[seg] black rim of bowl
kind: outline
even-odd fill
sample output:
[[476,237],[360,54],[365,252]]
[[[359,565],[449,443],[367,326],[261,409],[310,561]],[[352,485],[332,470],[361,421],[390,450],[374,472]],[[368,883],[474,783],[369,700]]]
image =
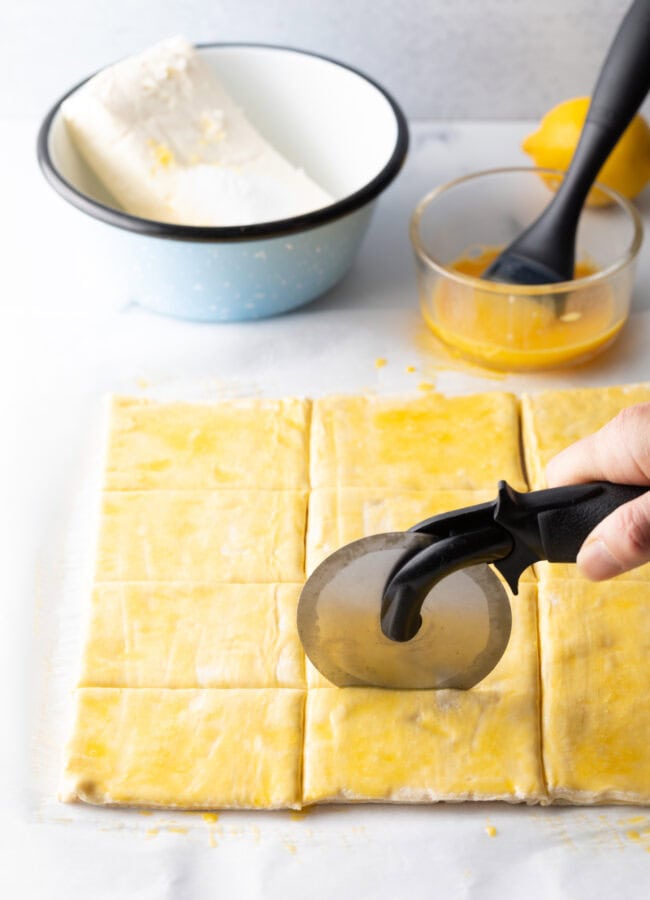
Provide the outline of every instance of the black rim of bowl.
[[239,226],[194,226],[161,222],[138,217],[102,203],[83,193],[60,174],[53,161],[49,149],[49,137],[52,124],[63,102],[93,76],[83,79],[58,100],[47,114],[39,130],[37,141],[37,153],[39,164],[47,180],[62,197],[85,213],[110,225],[147,236],[196,242],[235,241],[286,236],[322,226],[361,208],[377,197],[395,178],[402,166],[407,153],[409,140],[408,126],[403,112],[391,95],[377,82],[356,68],[324,55],[287,46],[259,43],[231,42],[197,43],[197,49],[203,49],[239,47],[286,51],[323,60],[354,73],[376,88],[389,103],[397,123],[397,137],[393,151],[387,163],[374,178],[354,193],[323,208],[292,218]]

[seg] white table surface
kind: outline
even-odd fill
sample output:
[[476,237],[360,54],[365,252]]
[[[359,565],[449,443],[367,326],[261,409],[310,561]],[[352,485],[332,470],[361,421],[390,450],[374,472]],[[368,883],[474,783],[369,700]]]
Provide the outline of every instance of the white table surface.
[[[0,344],[2,436],[0,454],[3,589],[0,596],[0,707],[3,725],[0,740],[0,895],[4,897],[82,898],[333,897],[554,897],[647,896],[650,838],[635,839],[634,833],[650,827],[650,811],[616,807],[592,809],[546,809],[477,804],[459,806],[320,808],[302,818],[286,813],[222,813],[214,824],[195,814],[151,814],[60,806],[53,798],[52,774],[58,767],[60,721],[49,684],[75,663],[76,643],[57,634],[58,605],[69,606],[78,563],[79,525],[71,540],[75,504],[96,437],[102,397],[107,391],[208,398],[248,394],[270,395],[365,390],[414,390],[423,379],[448,392],[620,383],[650,378],[650,246],[643,249],[630,324],[612,351],[585,367],[541,375],[491,377],[448,360],[433,345],[419,318],[406,221],[415,202],[430,187],[467,171],[526,161],[518,148],[527,123],[414,123],[410,156],[399,180],[384,194],[355,268],[337,289],[302,311],[260,323],[208,326],[150,316],[100,278],[89,261],[89,242],[96,238],[85,217],[59,199],[39,176],[34,157],[35,121],[0,121],[0,142],[6,162],[0,247],[2,298]],[[639,203],[650,225],[650,192]],[[380,370],[373,363],[381,355],[389,362]],[[489,823],[498,829],[493,839],[484,832]]]

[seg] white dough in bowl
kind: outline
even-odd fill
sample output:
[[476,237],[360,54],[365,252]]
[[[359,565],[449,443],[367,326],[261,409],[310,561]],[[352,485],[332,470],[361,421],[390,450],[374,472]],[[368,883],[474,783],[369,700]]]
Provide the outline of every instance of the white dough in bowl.
[[304,172],[287,161],[254,128],[189,41],[179,36],[165,41],[140,54],[102,70],[69,97],[62,106],[65,123],[80,154],[125,211],[138,217],[170,223],[201,226],[239,226],[290,218],[330,205],[334,199]]

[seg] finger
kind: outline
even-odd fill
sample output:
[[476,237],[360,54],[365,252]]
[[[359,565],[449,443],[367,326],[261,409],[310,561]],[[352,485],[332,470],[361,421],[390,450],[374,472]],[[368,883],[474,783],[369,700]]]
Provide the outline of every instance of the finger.
[[650,484],[650,403],[644,403],[625,409],[598,431],[575,443],[558,454],[547,465],[546,474],[549,487],[565,484],[598,480],[641,485]]
[[649,492],[621,506],[601,522],[587,538],[579,552],[576,561],[583,575],[591,580],[598,581],[610,578],[650,561],[650,490]]

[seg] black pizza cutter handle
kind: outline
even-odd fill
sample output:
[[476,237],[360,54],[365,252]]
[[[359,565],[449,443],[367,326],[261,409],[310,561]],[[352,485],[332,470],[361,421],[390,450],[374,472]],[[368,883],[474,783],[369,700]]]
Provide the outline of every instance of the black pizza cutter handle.
[[573,563],[585,539],[597,525],[618,507],[644,494],[650,488],[604,482],[592,482],[525,493],[514,490],[504,481],[500,481],[496,500],[431,517],[409,530],[433,536],[434,540],[430,546],[401,562],[389,578],[382,598],[381,625],[383,633],[392,640],[405,641],[415,636],[421,623],[420,612],[427,594],[438,581],[455,571],[478,563],[493,563],[516,595],[520,574],[532,564],[541,560]]

